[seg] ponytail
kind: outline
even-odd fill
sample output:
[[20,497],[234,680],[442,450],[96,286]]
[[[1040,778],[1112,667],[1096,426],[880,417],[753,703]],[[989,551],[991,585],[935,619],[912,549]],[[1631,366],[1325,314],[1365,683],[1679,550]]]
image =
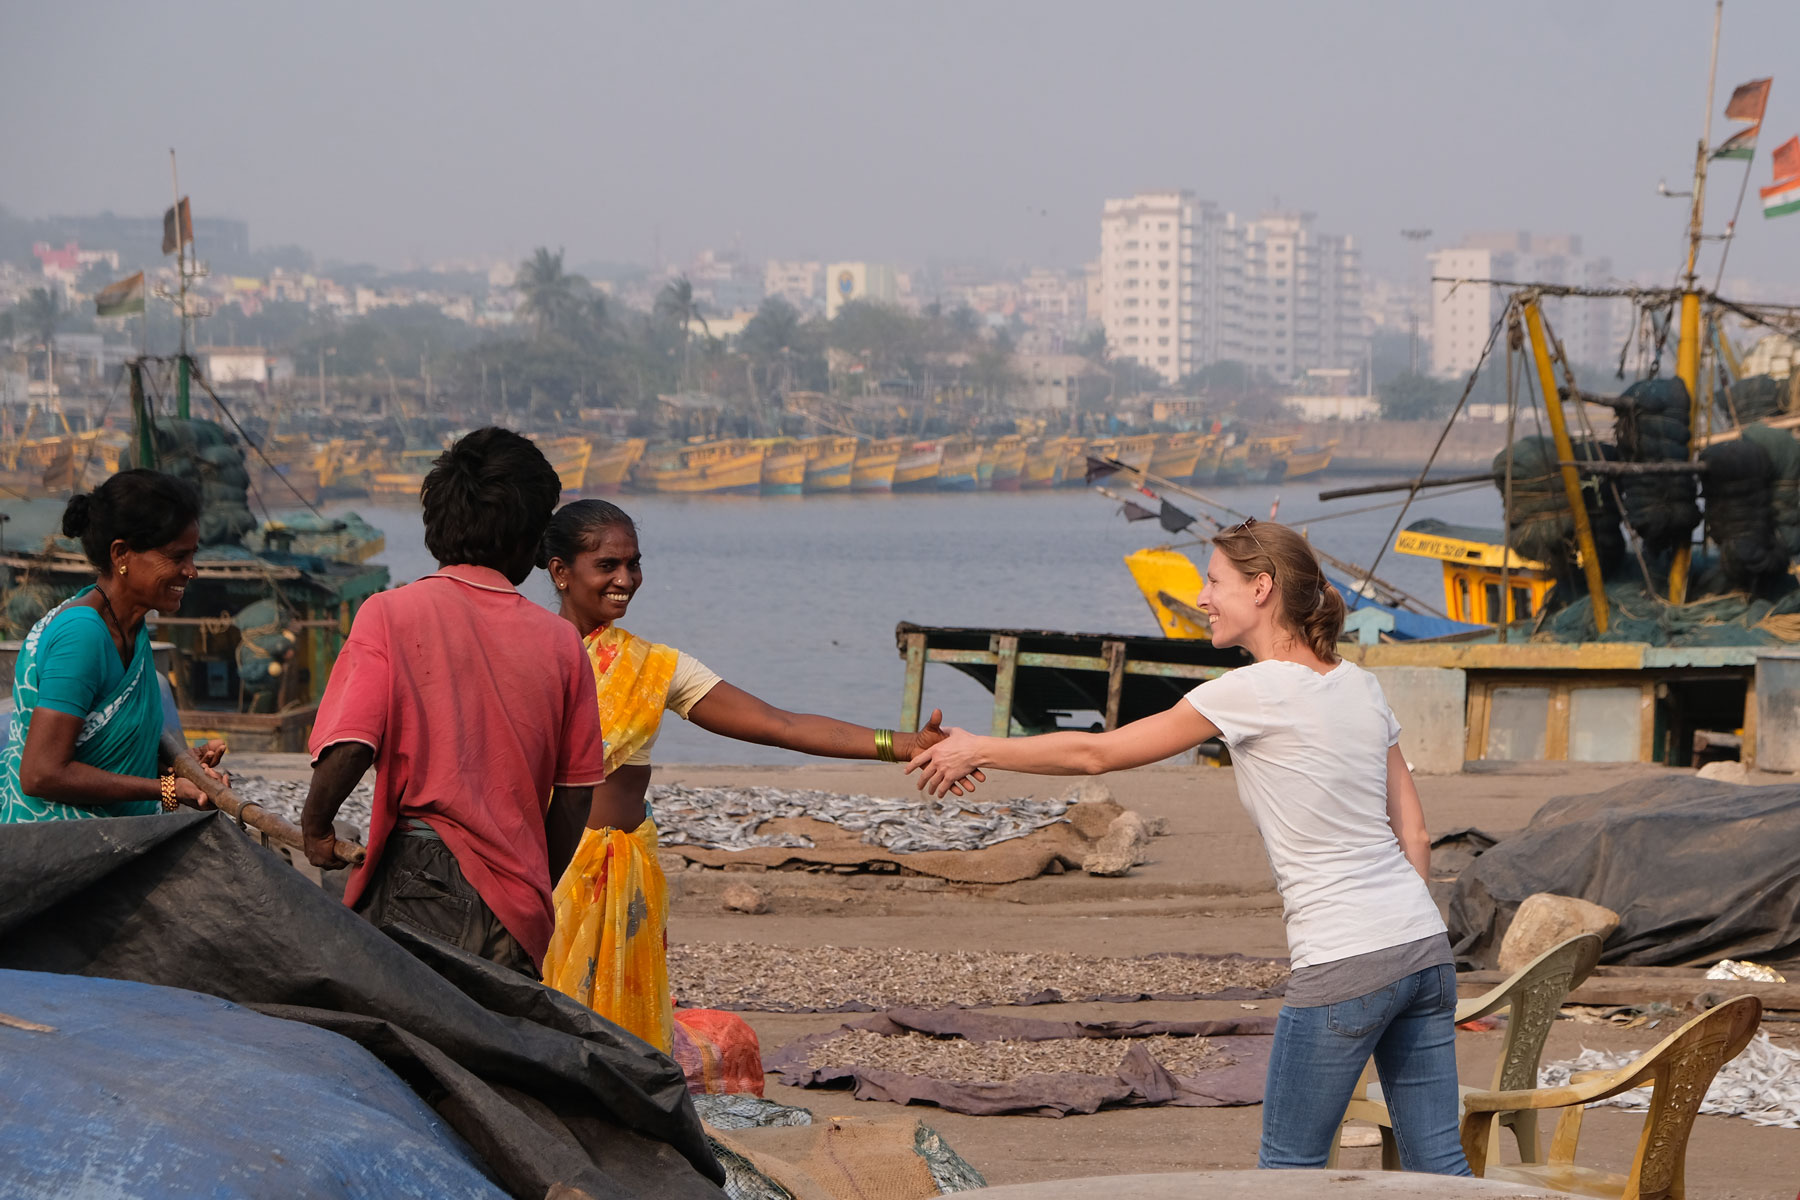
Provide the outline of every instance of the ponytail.
[[1306,643],[1319,660],[1333,664],[1340,658],[1336,648],[1348,612],[1343,598],[1324,574],[1317,556],[1306,539],[1288,526],[1250,521],[1221,531],[1211,541],[1246,577],[1269,574],[1280,598],[1279,623]]

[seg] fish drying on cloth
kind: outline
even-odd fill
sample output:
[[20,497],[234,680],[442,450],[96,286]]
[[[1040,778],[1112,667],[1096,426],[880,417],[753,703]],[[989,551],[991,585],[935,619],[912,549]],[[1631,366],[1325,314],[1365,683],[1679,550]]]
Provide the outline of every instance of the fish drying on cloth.
[[1245,1000],[1270,997],[1283,991],[1289,970],[1285,961],[1237,956],[1209,956],[1174,953],[1131,958],[1111,958],[1059,952],[1038,953],[971,950],[929,951],[890,947],[808,947],[699,943],[670,945],[667,957],[671,989],[683,1005],[739,1011],[814,1012],[872,1012],[897,1008],[979,1007],[1063,1002],[1214,999]]
[[1025,836],[1063,820],[1070,805],[1069,800],[1020,798],[987,802],[880,797],[766,787],[691,787],[683,785],[654,785],[648,791],[663,846],[685,845],[724,850],[812,847],[813,841],[801,834],[757,832],[766,821],[809,817],[861,835],[861,842],[898,854],[932,851],[974,851]]
[[898,1009],[787,1044],[766,1062],[784,1085],[811,1087],[851,1086],[857,1099],[928,1103],[971,1115],[1021,1114],[1051,1116],[1092,1113],[1104,1108],[1156,1106],[1207,1107],[1261,1103],[1275,1016],[1219,1021],[1071,1022],[1000,1017],[963,1011]]
[[[1699,1113],[1743,1117],[1760,1125],[1791,1129],[1800,1128],[1800,1051],[1774,1046],[1766,1032],[1758,1032],[1743,1052],[1722,1067],[1713,1079],[1700,1106]],[[1585,1049],[1578,1057],[1541,1067],[1539,1087],[1564,1086],[1575,1073],[1587,1071],[1612,1071],[1631,1064],[1638,1055]],[[1648,1110],[1652,1088],[1645,1086],[1596,1102],[1600,1105],[1636,1110]]]

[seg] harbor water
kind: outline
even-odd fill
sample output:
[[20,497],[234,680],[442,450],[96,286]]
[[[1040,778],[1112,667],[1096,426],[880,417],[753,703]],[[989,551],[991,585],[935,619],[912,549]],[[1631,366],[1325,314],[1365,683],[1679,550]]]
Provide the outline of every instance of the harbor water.
[[[1167,535],[1155,521],[1126,522],[1117,503],[1089,491],[737,498],[618,497],[639,526],[645,580],[625,623],[634,633],[682,648],[733,683],[778,706],[880,726],[898,722],[903,671],[893,635],[897,622],[1155,635],[1155,621],[1121,561],[1124,555],[1147,546],[1194,544],[1193,536]],[[1279,496],[1278,520],[1303,525],[1321,550],[1367,566],[1380,548],[1399,510],[1383,495],[1318,504],[1318,491],[1369,481],[1347,477],[1207,490],[1220,503],[1263,520]],[[378,506],[361,500],[332,506],[358,512],[386,535],[385,563],[397,585],[433,571],[416,506]],[[657,744],[659,761],[697,763],[790,763],[804,756],[719,738],[671,716]],[[924,706],[943,708],[947,722],[985,731],[991,719],[991,694],[950,666],[927,667]],[[1498,530],[1501,504],[1492,486],[1420,494],[1405,521],[1429,517]],[[1381,577],[1441,607],[1443,592],[1439,562],[1395,553],[1390,547],[1379,567]],[[524,589],[535,601],[555,606],[545,573],[535,571]],[[1202,506],[1174,497],[1190,513]]]

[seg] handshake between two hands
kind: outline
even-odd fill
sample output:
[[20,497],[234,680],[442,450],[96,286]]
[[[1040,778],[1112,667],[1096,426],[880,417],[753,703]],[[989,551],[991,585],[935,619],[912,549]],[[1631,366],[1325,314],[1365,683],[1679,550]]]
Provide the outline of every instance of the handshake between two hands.
[[987,781],[981,769],[980,738],[961,728],[943,728],[941,710],[934,709],[928,721],[915,735],[915,752],[905,768],[905,774],[920,773],[917,787],[939,799],[952,792],[959,796],[973,793],[977,784]]

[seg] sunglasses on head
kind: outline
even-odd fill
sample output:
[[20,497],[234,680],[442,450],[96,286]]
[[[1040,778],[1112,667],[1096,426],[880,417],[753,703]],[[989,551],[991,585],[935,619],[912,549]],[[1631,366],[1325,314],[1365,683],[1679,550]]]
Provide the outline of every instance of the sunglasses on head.
[[1220,536],[1230,536],[1242,533],[1248,534],[1261,552],[1268,553],[1262,546],[1254,531],[1257,521],[1253,516],[1239,523],[1221,530]]

